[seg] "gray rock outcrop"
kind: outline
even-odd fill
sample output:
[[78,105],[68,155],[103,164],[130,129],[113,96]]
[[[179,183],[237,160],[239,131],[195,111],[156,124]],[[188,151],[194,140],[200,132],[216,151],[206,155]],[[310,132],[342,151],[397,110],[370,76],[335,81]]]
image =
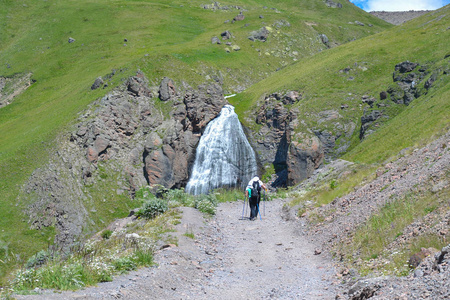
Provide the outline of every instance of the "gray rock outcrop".
[[175,97],[177,94],[173,81],[169,78],[168,77],[164,77],[160,85],[159,90],[159,98],[163,101],[167,101]]
[[262,125],[262,127],[257,134],[252,134],[254,141],[254,147],[259,156],[262,165],[273,164],[278,178],[271,184],[274,186],[284,186],[296,184],[310,176],[315,169],[321,165],[324,157],[324,150],[320,141],[315,135],[295,135],[294,130],[297,119],[296,112],[288,109],[285,105],[299,100],[301,96],[297,91],[290,91],[284,95],[277,93],[267,96],[257,112],[256,119],[256,123]]
[[341,3],[337,3],[331,0],[325,0],[325,4],[329,7],[334,8],[341,8],[343,7]]
[[249,36],[247,37],[252,41],[256,41],[256,40],[264,42],[266,41],[270,33],[270,31],[265,27],[263,27],[259,29],[260,30],[250,32]]
[[221,87],[217,84],[211,84],[188,90],[181,99],[176,95],[174,82],[165,78],[162,85],[168,87],[168,91],[159,92],[171,107],[170,116],[165,116],[154,104],[159,100],[156,93],[157,87],[149,88],[148,81],[141,72],[127,80],[123,86],[94,102],[91,106],[79,119],[73,130],[68,134],[60,137],[56,150],[46,165],[35,171],[23,188],[19,198],[30,204],[26,210],[31,228],[39,229],[51,226],[56,226],[55,248],[68,248],[83,235],[102,225],[95,222],[93,216],[96,210],[91,198],[98,200],[99,195],[93,195],[98,185],[103,186],[107,184],[116,196],[104,195],[104,204],[113,208],[121,195],[125,193],[132,197],[137,189],[148,184],[161,184],[167,188],[182,187],[186,184],[189,174],[189,167],[194,159],[196,145],[206,124],[215,117],[226,102]]

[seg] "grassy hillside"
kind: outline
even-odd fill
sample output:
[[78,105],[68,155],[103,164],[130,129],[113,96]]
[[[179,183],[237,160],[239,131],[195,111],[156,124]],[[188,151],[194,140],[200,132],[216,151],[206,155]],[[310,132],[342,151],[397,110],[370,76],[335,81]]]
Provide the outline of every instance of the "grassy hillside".
[[[31,73],[35,83],[9,105],[0,109],[0,191],[2,208],[0,212],[0,260],[9,264],[20,261],[52,242],[53,228],[46,231],[29,230],[26,217],[21,214],[27,203],[17,203],[18,192],[32,172],[47,161],[53,150],[55,138],[66,129],[86,106],[121,83],[123,79],[141,69],[155,85],[164,76],[170,76],[178,83],[185,82],[193,86],[208,80],[207,75],[221,75],[227,93],[239,90],[269,76],[277,70],[327,48],[320,40],[319,34],[326,34],[332,47],[381,31],[392,26],[343,1],[343,9],[328,8],[321,0],[297,1],[226,1],[221,5],[238,5],[244,8],[245,21],[225,24],[240,12],[236,9],[214,11],[203,7],[204,1],[72,1],[25,1],[0,0],[0,76],[9,77],[19,73]],[[211,45],[211,38],[229,29],[234,37],[231,42],[240,46],[240,51],[229,53],[225,51],[226,45]],[[273,29],[266,43],[248,41],[248,33],[268,25]],[[111,73],[112,68],[118,70],[106,89],[91,91],[90,86],[97,77]],[[4,276],[7,266],[0,266],[0,276]],[[357,20],[367,26],[348,24]],[[76,40],[72,43],[68,42],[69,37]]]
[[[448,129],[450,117],[450,77],[443,71],[449,68],[448,53],[448,40],[450,36],[448,25],[450,21],[450,5],[441,9],[409,22],[378,34],[355,41],[305,59],[280,71],[269,78],[256,84],[237,97],[231,99],[240,114],[252,108],[267,95],[278,91],[297,90],[303,93],[303,99],[294,105],[299,111],[299,119],[305,122],[296,129],[301,132],[310,129],[326,129],[333,132],[341,124],[352,122],[357,124],[352,140],[352,148],[343,158],[364,163],[381,162],[398,153],[401,149],[432,140],[434,135]],[[386,90],[393,82],[392,75],[395,65],[406,60],[419,63],[439,72],[440,76],[427,95],[422,96],[407,106],[402,105],[400,115],[391,119],[377,132],[360,143],[358,135],[364,106],[361,100],[363,95],[369,95],[379,99],[379,93]],[[339,119],[319,124],[317,121],[320,111],[335,110],[341,115]],[[347,109],[340,109],[343,104],[349,105]],[[341,71],[348,67],[348,73]],[[249,127],[255,126],[247,121]],[[425,79],[430,78],[429,73]]]

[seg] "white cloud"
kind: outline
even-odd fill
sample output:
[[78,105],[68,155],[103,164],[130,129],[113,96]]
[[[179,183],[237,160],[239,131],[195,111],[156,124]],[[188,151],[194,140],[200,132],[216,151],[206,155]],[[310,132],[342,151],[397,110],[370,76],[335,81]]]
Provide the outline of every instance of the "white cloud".
[[364,5],[365,11],[398,11],[421,10],[434,10],[449,4],[449,0],[371,0],[363,1],[359,0],[354,2],[368,2]]

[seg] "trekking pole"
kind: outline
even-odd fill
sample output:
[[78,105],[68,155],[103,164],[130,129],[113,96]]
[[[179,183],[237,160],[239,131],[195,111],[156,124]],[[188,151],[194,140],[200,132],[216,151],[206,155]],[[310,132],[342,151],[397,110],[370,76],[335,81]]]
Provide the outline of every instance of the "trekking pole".
[[[244,214],[246,217],[247,213],[247,205],[245,205],[245,214]],[[249,203],[249,199],[247,196],[246,199],[243,201],[246,201],[246,203]]]
[[244,217],[244,210],[246,205],[244,204],[246,204],[246,200],[244,199],[247,197],[244,197],[243,208],[242,212],[242,216],[241,219],[245,218]]
[[266,195],[266,191],[264,191],[264,198],[263,203],[264,217],[265,215],[265,209]]
[[259,209],[259,205],[257,202],[257,206],[258,212],[260,216],[260,220],[262,220],[261,214]]

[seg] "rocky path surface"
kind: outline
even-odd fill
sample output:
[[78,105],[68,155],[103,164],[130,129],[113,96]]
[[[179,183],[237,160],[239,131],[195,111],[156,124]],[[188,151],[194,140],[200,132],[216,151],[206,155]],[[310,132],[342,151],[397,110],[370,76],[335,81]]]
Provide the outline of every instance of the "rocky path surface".
[[315,255],[316,246],[303,234],[301,222],[285,221],[282,217],[282,200],[266,202],[265,216],[255,221],[241,218],[243,202],[232,202],[220,204],[215,217],[206,221],[198,211],[188,208],[183,208],[183,217],[174,234],[178,239],[178,247],[170,246],[161,250],[155,257],[158,266],[138,270],[129,274],[116,277],[113,282],[102,283],[97,286],[78,291],[61,293],[43,292],[39,295],[19,297],[23,299],[333,299],[336,294],[336,284],[333,280],[335,273],[331,260],[324,254]]

